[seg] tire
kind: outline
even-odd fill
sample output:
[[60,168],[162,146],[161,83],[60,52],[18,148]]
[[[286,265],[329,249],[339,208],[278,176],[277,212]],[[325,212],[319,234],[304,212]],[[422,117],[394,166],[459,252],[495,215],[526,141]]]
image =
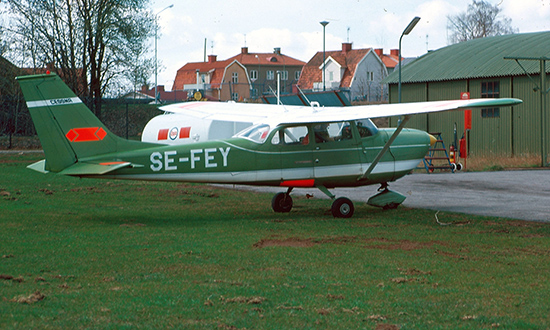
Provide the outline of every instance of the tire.
[[272,202],[272,208],[274,212],[281,213],[285,213],[289,212],[292,208],[293,204],[292,197],[288,194],[281,192],[282,193],[278,193],[273,197]]
[[353,216],[354,212],[354,206],[350,199],[344,197],[340,197],[334,201],[332,205],[331,210],[332,213],[335,218],[350,218]]

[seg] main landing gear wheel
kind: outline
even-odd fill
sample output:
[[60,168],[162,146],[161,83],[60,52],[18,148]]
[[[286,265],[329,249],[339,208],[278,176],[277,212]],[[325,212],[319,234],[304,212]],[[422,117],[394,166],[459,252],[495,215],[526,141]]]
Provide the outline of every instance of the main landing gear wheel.
[[272,200],[272,208],[274,212],[281,213],[285,213],[289,212],[292,208],[293,204],[292,197],[287,193],[280,192],[275,195]]
[[334,217],[339,218],[351,218],[354,213],[354,206],[350,199],[344,197],[340,197],[333,202],[331,209],[331,211]]

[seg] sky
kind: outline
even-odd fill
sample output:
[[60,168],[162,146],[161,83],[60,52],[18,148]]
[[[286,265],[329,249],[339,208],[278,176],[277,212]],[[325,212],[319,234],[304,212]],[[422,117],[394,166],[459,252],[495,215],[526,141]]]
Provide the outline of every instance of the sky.
[[[447,46],[447,17],[466,11],[472,0],[409,0],[405,1],[391,0],[283,0],[273,1],[243,0],[206,0],[196,1],[168,0],[151,0],[151,10],[158,15],[159,35],[157,43],[159,65],[158,84],[165,85],[167,90],[171,89],[177,70],[187,63],[203,61],[205,40],[207,55],[217,55],[220,61],[238,54],[245,45],[251,53],[272,53],[274,48],[280,47],[283,54],[306,62],[318,52],[323,50],[323,28],[320,21],[328,21],[325,32],[326,50],[340,50],[342,42],[352,42],[354,49],[367,48],[383,48],[385,53],[398,48],[401,34],[411,20],[416,16],[422,18],[411,33],[402,39],[402,53],[404,57],[415,57],[423,55],[429,50],[434,50]],[[502,10],[501,15],[512,19],[512,26],[519,29],[519,33],[550,31],[550,0],[488,0],[492,5],[497,4]],[[151,40],[152,52],[155,43]],[[173,8],[163,9],[173,4]]]

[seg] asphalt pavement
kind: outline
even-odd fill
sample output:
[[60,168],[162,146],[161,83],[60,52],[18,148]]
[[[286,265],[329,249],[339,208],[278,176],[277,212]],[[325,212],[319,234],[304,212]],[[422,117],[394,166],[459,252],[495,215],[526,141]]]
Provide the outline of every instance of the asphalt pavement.
[[[389,189],[399,192],[407,197],[403,204],[408,207],[429,209],[443,211],[535,221],[550,222],[550,170],[546,169],[539,170],[522,170],[487,172],[466,172],[421,174],[417,173],[408,175],[390,184]],[[378,186],[367,186],[355,188],[339,188],[331,190],[338,197],[347,197],[356,202],[367,201],[369,197],[377,193]],[[293,194],[312,194],[316,197],[328,198],[317,189],[295,189]],[[263,188],[253,187],[248,189],[263,191],[284,191],[284,188]]]

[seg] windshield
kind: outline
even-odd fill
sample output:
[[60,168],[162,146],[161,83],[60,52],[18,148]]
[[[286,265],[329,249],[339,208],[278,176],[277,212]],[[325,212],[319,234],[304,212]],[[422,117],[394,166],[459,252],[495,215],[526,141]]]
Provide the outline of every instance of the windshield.
[[257,124],[246,129],[235,135],[235,137],[243,138],[251,140],[257,143],[264,143],[270,131],[270,126],[266,124]]

